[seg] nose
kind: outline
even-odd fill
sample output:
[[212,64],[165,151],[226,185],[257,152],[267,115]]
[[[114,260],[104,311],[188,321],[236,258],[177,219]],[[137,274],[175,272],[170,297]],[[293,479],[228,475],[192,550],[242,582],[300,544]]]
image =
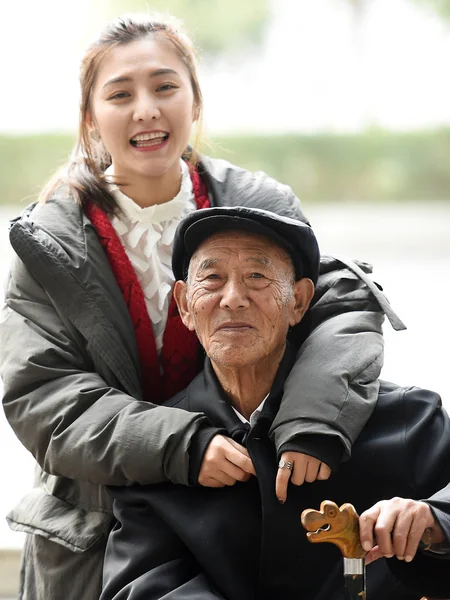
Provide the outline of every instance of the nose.
[[235,310],[242,308],[247,308],[250,303],[247,288],[243,281],[229,280],[224,287],[220,303],[220,307]]
[[143,93],[136,97],[136,100],[133,113],[133,120],[136,122],[155,120],[159,119],[161,115],[157,98],[156,98],[151,94]]

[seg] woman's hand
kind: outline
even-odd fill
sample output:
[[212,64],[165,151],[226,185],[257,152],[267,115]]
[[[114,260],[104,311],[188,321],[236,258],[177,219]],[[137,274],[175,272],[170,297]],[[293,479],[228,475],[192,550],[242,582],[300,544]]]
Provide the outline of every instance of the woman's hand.
[[254,467],[246,448],[237,443],[230,438],[220,435],[216,435],[212,439],[205,453],[199,474],[198,481],[199,484],[207,487],[217,487],[232,486],[238,481],[247,481],[251,475],[256,475]]
[[360,517],[360,540],[362,545],[368,552],[366,559],[366,565],[382,557],[389,558],[394,556],[398,559],[409,562],[414,558],[420,541],[426,529],[430,532],[429,543],[434,544],[444,541],[445,537],[440,526],[436,522],[429,506],[424,502],[396,497],[395,498],[378,502],[374,506],[362,513]]
[[285,467],[278,469],[276,480],[276,496],[281,503],[285,503],[287,496],[287,490],[289,482],[299,486],[306,482],[311,483],[317,480],[325,480],[329,478],[331,473],[330,467],[316,458],[303,453],[293,452],[284,452],[281,456],[281,460],[285,461],[285,464],[292,464],[292,470]]

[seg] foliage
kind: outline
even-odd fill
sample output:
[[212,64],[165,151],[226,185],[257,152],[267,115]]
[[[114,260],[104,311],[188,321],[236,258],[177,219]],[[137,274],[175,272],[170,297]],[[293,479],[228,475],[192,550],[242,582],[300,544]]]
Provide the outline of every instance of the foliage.
[[45,183],[67,160],[75,141],[75,136],[56,134],[40,134],[42,135],[19,136],[0,136],[0,159],[2,163],[0,167],[0,204],[20,203],[24,206],[36,198]]
[[[345,202],[354,201],[450,200],[450,170],[447,165],[450,154],[450,130],[440,130],[409,133],[397,133],[377,131],[348,135],[325,134],[313,136],[294,135],[280,136],[233,136],[212,140],[210,148],[205,149],[207,154],[218,156],[252,170],[264,170],[281,182],[289,184],[306,205],[315,201]],[[20,137],[0,136],[0,204],[19,203],[24,206],[37,196],[41,187],[57,168],[63,164],[70,152],[74,139],[69,135],[43,135]]]
[[435,11],[436,13],[445,19],[450,20],[450,0],[413,0],[418,4],[425,6],[423,7],[428,7]]
[[450,199],[450,173],[448,167],[448,158],[450,150],[450,129],[424,132],[397,133],[381,131],[371,131],[361,134],[334,135],[328,134],[306,136],[298,135],[255,137],[236,137],[219,140],[215,154],[252,170],[263,170],[292,187],[298,196],[307,202],[314,201],[344,202],[349,201],[390,201],[436,199]]
[[197,45],[205,55],[219,54],[225,51],[237,51],[246,47],[251,44],[258,44],[262,41],[267,23],[270,17],[269,0],[194,0],[121,0],[110,0],[107,4],[108,17],[114,17],[123,13],[136,12],[143,12],[147,13],[160,12],[173,15],[181,19]]

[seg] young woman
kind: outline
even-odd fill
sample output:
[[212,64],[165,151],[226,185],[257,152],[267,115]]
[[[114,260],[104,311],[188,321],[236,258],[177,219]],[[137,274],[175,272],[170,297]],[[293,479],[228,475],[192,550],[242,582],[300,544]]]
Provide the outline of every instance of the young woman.
[[[21,577],[21,599],[98,599],[104,546],[111,527],[111,502],[103,486],[169,482],[217,487],[248,479],[254,471],[246,450],[226,437],[202,415],[157,405],[186,386],[199,371],[199,341],[183,327],[171,295],[174,279],[171,267],[172,242],[177,224],[186,213],[208,206],[233,205],[256,206],[306,221],[293,191],[261,173],[254,174],[220,160],[199,157],[188,145],[193,124],[201,121],[202,101],[191,44],[172,21],[146,18],[122,18],[110,23],[85,55],[81,69],[81,109],[79,139],[73,159],[44,192],[40,202],[29,208],[11,227],[10,238],[15,253],[0,326],[1,367],[5,413],[18,438],[37,459],[36,486],[8,516],[11,528],[27,532]],[[290,477],[293,484],[328,478],[333,456],[348,457],[352,443],[373,409],[378,389],[377,378],[382,363],[381,310],[375,297],[358,276],[334,259],[325,257],[307,332],[291,375],[272,432],[281,463],[275,491],[283,502]]]

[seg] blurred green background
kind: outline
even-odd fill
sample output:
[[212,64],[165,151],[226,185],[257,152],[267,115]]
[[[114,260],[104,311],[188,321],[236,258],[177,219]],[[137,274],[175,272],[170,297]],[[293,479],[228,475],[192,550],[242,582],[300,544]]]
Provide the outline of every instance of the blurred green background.
[[[293,126],[292,132],[257,134],[253,131],[223,135],[213,132],[208,135],[203,151],[253,170],[261,169],[293,188],[296,194],[306,202],[396,202],[420,200],[446,200],[450,198],[450,170],[447,164],[450,153],[450,112],[447,123],[439,123],[431,128],[418,127],[408,131],[394,131],[370,121],[370,113],[367,126],[350,133],[336,133],[323,127],[312,133],[299,131]],[[97,0],[85,6],[85,26],[79,32],[79,53],[107,19],[125,12],[146,11],[161,11],[173,14],[182,19],[202,53],[202,63],[210,75],[219,69],[224,61],[239,62],[249,55],[263,55],[270,28],[280,11],[291,9],[293,0],[226,0],[141,0]],[[0,204],[22,204],[35,199],[44,183],[67,158],[74,143],[75,133],[0,134]],[[365,44],[365,20],[378,0],[334,0],[327,3],[339,7],[351,23],[350,37],[355,61],[359,60]],[[443,36],[450,30],[450,0],[404,0],[429,19],[431,15],[442,23]],[[400,22],[395,24],[401,45],[402,26]],[[295,52],[285,60],[297,61]],[[324,99],[332,107],[335,98]],[[283,110],[283,98],[275,110]],[[245,94],[245,90],[236,89],[236,94]],[[321,77],[328,77],[328,73],[319,73]]]
[[[383,131],[369,131],[359,134],[271,135],[259,136],[251,135],[214,137],[202,148],[208,155],[217,156],[252,170],[263,170],[278,180],[289,184],[300,198],[312,202],[395,202],[417,200],[450,200],[450,129],[439,130],[398,133]],[[28,136],[0,136],[0,201],[4,204],[25,203],[34,199],[45,182],[59,166],[63,165],[69,155],[75,139],[73,135],[44,134]]]

